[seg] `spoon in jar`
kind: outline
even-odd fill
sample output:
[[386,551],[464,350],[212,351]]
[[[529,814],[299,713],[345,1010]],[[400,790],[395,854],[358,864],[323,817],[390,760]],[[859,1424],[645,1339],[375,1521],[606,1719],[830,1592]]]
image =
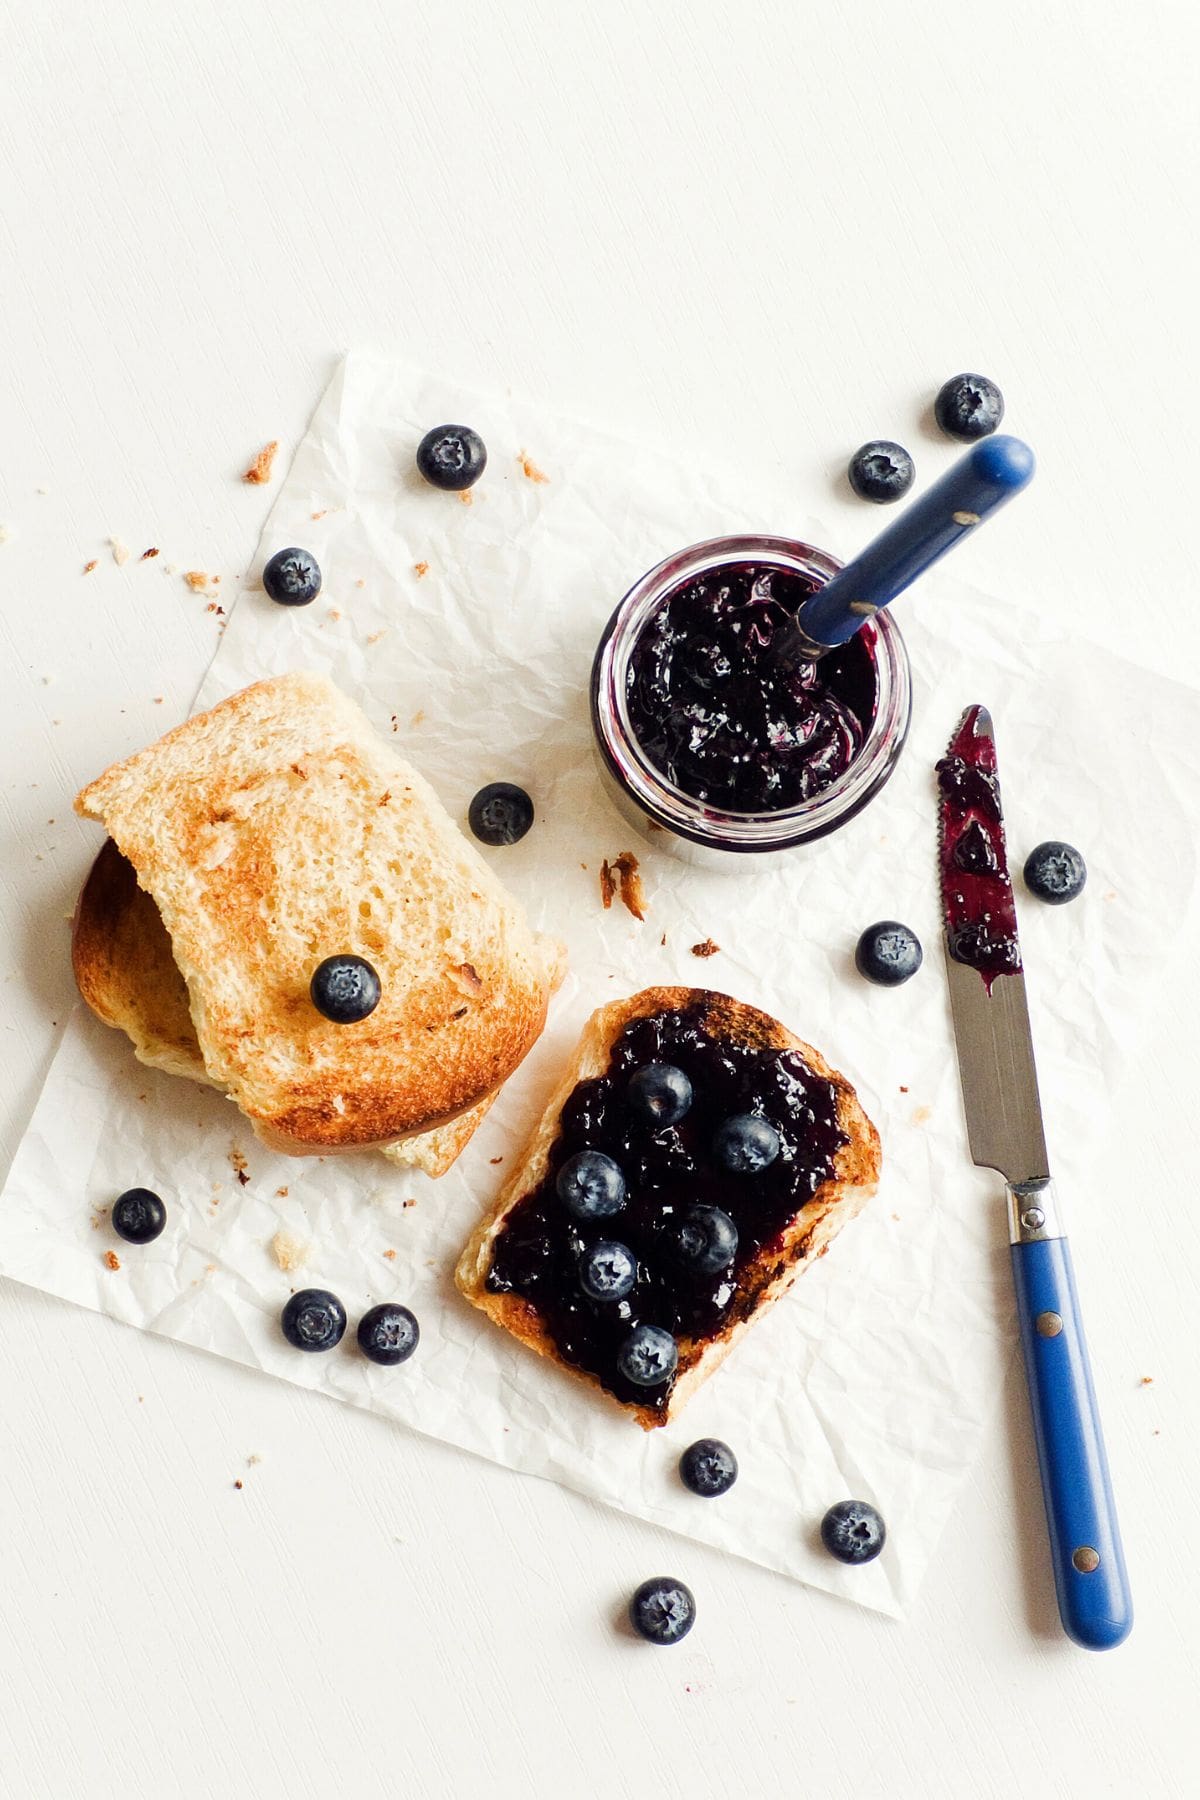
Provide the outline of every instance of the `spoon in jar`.
[[1032,449],[1015,437],[1000,435],[982,440],[965,453],[942,478],[803,604],[793,629],[776,639],[775,654],[785,664],[814,661],[848,641],[869,620],[958,543],[1027,486],[1036,468]]

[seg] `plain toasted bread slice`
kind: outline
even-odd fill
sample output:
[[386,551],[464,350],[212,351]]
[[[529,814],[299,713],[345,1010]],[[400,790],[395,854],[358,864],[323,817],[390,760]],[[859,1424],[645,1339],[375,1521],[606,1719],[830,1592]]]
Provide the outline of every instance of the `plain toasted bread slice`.
[[[207,1072],[192,1022],[186,984],[172,956],[170,939],[154,901],[138,885],[134,869],[110,838],[106,840],[83,886],[73,920],[71,960],[80,993],[99,1019],[127,1033],[138,1059],[152,1068],[214,1086]],[[435,1179],[448,1171],[493,1103],[493,1094],[445,1125],[381,1147],[381,1153],[401,1167],[416,1167]]]
[[[649,1430],[673,1419],[699,1385],[719,1366],[739,1338],[791,1285],[800,1271],[826,1252],[841,1227],[856,1216],[876,1188],[881,1160],[879,1137],[847,1079],[833,1070],[819,1053],[770,1016],[722,994],[684,988],[655,988],[600,1008],[588,1021],[577,1049],[495,1207],[469,1240],[456,1270],[456,1284],[465,1297],[523,1343],[602,1391]],[[679,1368],[665,1408],[617,1399],[593,1373],[566,1363],[536,1306],[516,1293],[489,1293],[487,1282],[497,1240],[510,1217],[543,1182],[560,1129],[561,1116],[578,1083],[605,1075],[614,1045],[631,1022],[695,1005],[708,1031],[719,1038],[762,1050],[789,1050],[798,1054],[814,1075],[834,1086],[838,1123],[847,1140],[833,1158],[833,1174],[793,1216],[780,1235],[737,1272],[737,1294],[718,1332],[706,1338],[678,1340]],[[616,1219],[611,1234],[620,1237]]]
[[[426,782],[376,737],[360,710],[323,677],[297,673],[256,684],[191,720],[92,782],[75,801],[78,812],[102,820],[165,924],[206,1074],[232,1097],[270,1144],[302,1154],[359,1148],[451,1126],[493,1094],[536,1040],[561,969],[561,948],[531,930],[515,901],[455,826]],[[366,956],[380,975],[383,998],[368,1019],[347,1027],[324,1020],[308,998],[312,970],[326,956],[344,951]]]

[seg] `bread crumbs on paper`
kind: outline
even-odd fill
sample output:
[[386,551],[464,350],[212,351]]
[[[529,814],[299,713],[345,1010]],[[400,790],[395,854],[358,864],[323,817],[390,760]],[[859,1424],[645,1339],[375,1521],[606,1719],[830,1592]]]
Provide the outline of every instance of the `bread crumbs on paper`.
[[373,646],[381,640],[387,633],[387,628],[382,628],[368,635],[365,641],[368,646]]
[[275,1197],[284,1198],[288,1197],[289,1193],[289,1188],[286,1186],[280,1186],[275,1191]]
[[272,1238],[270,1248],[278,1267],[285,1273],[291,1273],[302,1267],[307,1260],[310,1252],[310,1245],[287,1230],[281,1229]]
[[160,555],[160,548],[155,545],[144,550],[141,554],[139,561],[144,562],[156,558]]
[[488,1159],[493,1167],[502,1163],[504,1159],[502,1155]]
[[412,717],[410,721],[410,726],[415,728],[420,726],[424,721],[426,715],[424,709],[419,709]]
[[1139,1385],[1141,1387],[1145,1387],[1153,1384],[1154,1378],[1147,1375],[1140,1378]]
[[600,871],[600,888],[602,903],[606,911],[611,907],[614,897],[618,897],[632,916],[640,921],[645,919],[645,896],[637,857],[631,852],[625,851],[612,861],[603,860]]
[[394,1261],[397,1254],[395,1248],[387,1248],[382,1254],[385,1260]]
[[95,571],[98,566],[98,559],[93,559],[85,563],[82,573],[88,575]]
[[429,573],[430,564],[426,561],[422,560],[414,563],[413,570],[418,579],[422,579]]
[[694,944],[691,948],[691,954],[696,957],[706,959],[720,953],[720,946],[709,936],[701,942]]
[[408,1210],[416,1206],[416,1200],[412,1197],[408,1197],[403,1200],[402,1207],[403,1210]]
[[112,1250],[108,1250],[104,1254],[102,1259],[106,1268],[113,1272],[119,1271],[121,1267],[120,1260]]
[[261,449],[244,473],[242,478],[245,483],[256,485],[266,484],[270,481],[274,460],[279,447],[278,440],[272,440]]
[[535,484],[548,484],[550,479],[548,475],[538,467],[527,452],[523,450],[518,453],[518,460],[525,478]]
[[239,1478],[234,1480],[233,1485],[234,1489],[238,1491],[242,1491],[244,1486],[243,1481]]
[[243,1185],[249,1180],[247,1159],[244,1153],[236,1146],[231,1146],[228,1157],[231,1168]]
[[470,490],[461,490],[458,494],[458,501],[465,506],[469,507],[474,504],[474,497]]
[[920,1105],[913,1109],[912,1118],[913,1125],[921,1125],[927,1122],[932,1116],[932,1107],[927,1105]]
[[193,569],[184,572],[183,579],[190,589],[197,592],[201,592],[207,589],[210,583],[210,577],[207,572]]
[[251,1468],[260,1465],[263,1459],[260,1453],[251,1453],[246,1460],[246,1467]]
[[112,537],[109,541],[113,560],[118,566],[122,566],[128,562],[131,554],[129,547],[117,537]]

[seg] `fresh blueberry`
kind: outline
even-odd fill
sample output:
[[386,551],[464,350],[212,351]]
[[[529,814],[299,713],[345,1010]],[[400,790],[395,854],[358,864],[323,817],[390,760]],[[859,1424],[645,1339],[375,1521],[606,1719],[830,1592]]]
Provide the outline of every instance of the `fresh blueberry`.
[[728,1118],[717,1131],[713,1145],[713,1154],[718,1165],[729,1172],[737,1174],[757,1173],[774,1162],[780,1151],[780,1137],[767,1120],[751,1114],[739,1114]]
[[667,1226],[667,1238],[673,1259],[689,1272],[700,1274],[714,1274],[729,1267],[736,1255],[738,1243],[738,1229],[728,1214],[718,1207],[707,1205],[694,1205]]
[[556,1181],[556,1192],[567,1210],[578,1219],[590,1219],[608,1216],[619,1212],[626,1202],[626,1184],[621,1169],[613,1159],[598,1151],[584,1149],[566,1160],[559,1171]]
[[469,805],[468,820],[471,830],[478,839],[489,846],[503,846],[515,844],[526,835],[534,821],[533,801],[524,789],[512,783],[497,782],[489,784],[477,792]]
[[162,1233],[166,1222],[166,1209],[160,1197],[152,1191],[142,1188],[134,1188],[123,1192],[113,1204],[111,1211],[111,1223],[114,1230],[123,1240],[132,1244],[141,1245],[151,1242]]
[[879,1555],[885,1545],[886,1529],[882,1517],[870,1503],[848,1500],[834,1505],[826,1513],[821,1523],[821,1538],[827,1552],[846,1564],[862,1564],[870,1561]]
[[324,1017],[337,1024],[351,1024],[365,1019],[378,1005],[381,995],[381,985],[378,975],[370,963],[357,955],[343,954],[330,957],[320,963],[311,978],[310,993],[313,1005]]
[[386,1366],[395,1366],[406,1361],[417,1348],[420,1332],[418,1321],[410,1309],[395,1303],[381,1303],[370,1309],[362,1318],[357,1328],[357,1341],[362,1353],[373,1362]]
[[334,1348],[341,1340],[347,1325],[346,1311],[339,1299],[327,1290],[312,1288],[299,1291],[291,1296],[282,1310],[281,1324],[284,1337],[293,1347],[306,1352],[322,1352]]
[[295,547],[289,547],[281,550],[271,557],[264,567],[262,579],[264,588],[270,599],[281,605],[300,606],[312,603],[321,591],[322,583],[321,571],[316,561],[308,551]]
[[1024,880],[1030,891],[1042,900],[1054,905],[1063,904],[1077,897],[1086,885],[1087,871],[1084,859],[1078,850],[1065,842],[1054,840],[1041,843],[1031,852],[1024,865]]
[[422,438],[416,454],[417,468],[425,480],[435,487],[450,491],[460,491],[472,487],[483,473],[487,462],[487,451],[481,438],[473,429],[459,425],[442,425],[432,429]]
[[676,1643],[686,1636],[695,1622],[696,1608],[694,1596],[685,1584],[673,1578],[659,1577],[644,1581],[631,1598],[629,1610],[630,1621],[635,1631],[648,1642],[662,1646]]
[[877,985],[896,986],[908,981],[920,968],[923,958],[922,947],[915,933],[907,926],[897,921],[885,920],[868,927],[860,936],[855,951],[855,963],[860,974]]
[[678,1364],[678,1350],[674,1338],[663,1328],[641,1323],[633,1329],[622,1343],[617,1353],[617,1367],[626,1379],[638,1386],[651,1387],[665,1382],[674,1374]]
[[598,1302],[615,1302],[626,1298],[636,1284],[637,1266],[635,1257],[625,1245],[613,1240],[598,1240],[581,1257],[579,1265],[580,1287],[589,1298]]
[[643,1122],[662,1127],[673,1125],[685,1116],[691,1106],[693,1095],[692,1085],[686,1074],[675,1066],[658,1062],[651,1062],[638,1068],[628,1080],[627,1097],[631,1109]]
[[934,406],[936,422],[943,433],[959,441],[971,442],[991,434],[999,427],[1004,414],[1004,401],[998,386],[988,378],[977,374],[962,373],[947,381],[938,392]]
[[727,1492],[737,1479],[738,1469],[737,1459],[727,1444],[714,1438],[704,1438],[693,1443],[682,1454],[679,1464],[680,1477],[684,1484],[692,1493],[705,1498],[717,1497]]
[[848,467],[848,478],[855,493],[863,499],[880,504],[897,501],[908,491],[914,481],[915,469],[912,457],[901,445],[888,440],[876,440],[863,445],[855,454]]

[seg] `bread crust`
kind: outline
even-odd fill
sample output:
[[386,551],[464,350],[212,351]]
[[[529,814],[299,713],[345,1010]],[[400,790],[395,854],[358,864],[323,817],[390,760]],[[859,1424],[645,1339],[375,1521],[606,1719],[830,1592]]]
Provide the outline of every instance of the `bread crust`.
[[[358,709],[321,676],[297,674],[260,682],[199,715],[89,784],[75,801],[78,812],[101,819],[157,906],[188,989],[189,1009],[207,1076],[231,1095],[267,1142],[299,1155],[378,1146],[457,1121],[495,1093],[542,1032],[551,991],[561,977],[561,949],[534,933],[491,869],[457,831],[426,782],[377,738]],[[307,981],[322,953],[354,949],[380,966],[384,998],[369,1019],[350,1028],[331,1024],[312,1008]]]
[[[820,1053],[770,1016],[727,995],[703,989],[658,986],[599,1008],[588,1020],[579,1043],[523,1153],[494,1205],[467,1242],[454,1277],[463,1296],[525,1345],[598,1390],[649,1430],[671,1421],[759,1316],[787,1291],[802,1270],[827,1251],[841,1228],[858,1214],[876,1189],[881,1163],[880,1139],[849,1081],[827,1063]],[[744,1300],[717,1335],[705,1340],[680,1339],[680,1370],[665,1410],[620,1401],[591,1373],[565,1363],[534,1305],[518,1295],[489,1293],[486,1286],[494,1244],[509,1214],[544,1180],[563,1109],[578,1082],[605,1074],[613,1045],[632,1021],[695,1004],[702,1006],[707,1030],[753,1048],[787,1050],[798,1053],[816,1075],[832,1084],[836,1092],[838,1121],[848,1141],[836,1152],[833,1177],[822,1184],[776,1240],[753,1259]]]
[[[72,966],[80,994],[98,1018],[129,1036],[137,1058],[148,1066],[216,1088],[205,1067],[190,1012],[187,987],[171,953],[170,939],[154,901],[138,884],[132,865],[111,839],[106,839],[80,892],[72,922]],[[465,1148],[497,1096],[493,1093],[454,1119],[378,1148],[397,1167],[413,1167],[436,1179],[447,1172]]]

